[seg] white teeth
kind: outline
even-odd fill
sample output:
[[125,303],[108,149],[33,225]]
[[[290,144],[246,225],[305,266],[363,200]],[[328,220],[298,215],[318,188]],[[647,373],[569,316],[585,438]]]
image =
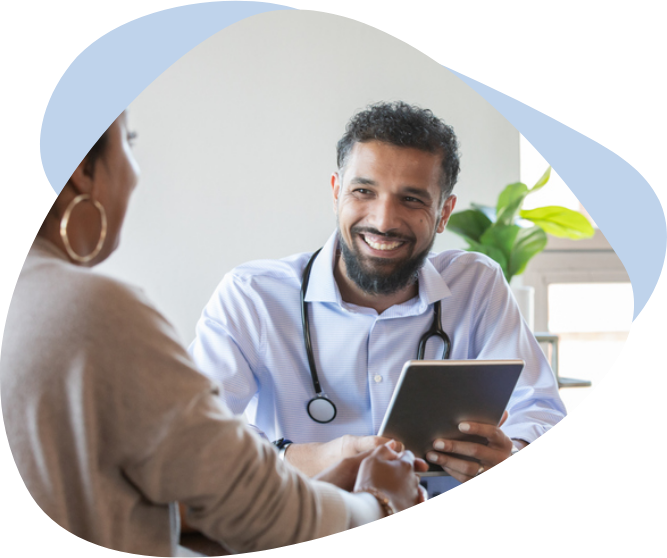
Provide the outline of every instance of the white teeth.
[[392,250],[396,248],[402,244],[402,242],[386,243],[379,243],[373,242],[364,237],[365,242],[374,249],[379,250],[385,251]]

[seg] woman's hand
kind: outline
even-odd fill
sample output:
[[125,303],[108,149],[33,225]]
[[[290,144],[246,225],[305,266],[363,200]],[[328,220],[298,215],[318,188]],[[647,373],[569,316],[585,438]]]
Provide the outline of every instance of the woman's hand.
[[380,492],[386,496],[394,510],[398,512],[423,501],[424,497],[416,471],[425,472],[429,466],[421,459],[416,459],[409,450],[398,453],[391,448],[388,443],[372,451],[361,463],[354,488],[355,492],[370,490]]
[[330,467],[324,471],[313,477],[313,479],[330,483],[335,485],[344,490],[351,492],[354,487],[356,481],[359,468],[363,460],[371,454],[372,450],[367,451],[341,460],[336,464]]
[[[361,436],[345,435],[325,443],[316,443],[290,444],[285,453],[285,460],[309,476],[314,477],[327,471],[331,468],[337,466],[341,460],[357,457],[361,454],[368,456],[371,450],[390,442],[389,438],[377,436]],[[400,442],[394,442],[393,450],[399,451],[403,449]]]
[[[344,490],[351,492],[355,485],[359,469],[362,461],[371,455],[373,450],[370,449],[365,451],[343,459],[312,478],[333,484]],[[390,448],[396,452],[402,451],[403,447],[401,443],[393,440],[386,443]]]

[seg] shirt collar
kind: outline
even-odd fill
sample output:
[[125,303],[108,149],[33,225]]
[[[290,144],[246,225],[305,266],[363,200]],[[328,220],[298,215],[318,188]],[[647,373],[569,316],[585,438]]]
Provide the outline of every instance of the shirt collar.
[[438,254],[431,252],[419,272],[419,298],[426,306],[447,297],[451,296],[451,292],[441,273],[437,270],[432,261]]
[[[333,273],[338,242],[337,229],[329,238],[314,261],[311,270],[309,283],[305,298],[306,302],[328,302],[337,303],[342,306],[343,301]],[[451,292],[440,272],[436,269],[431,260],[435,257],[436,253],[431,253],[419,272],[419,312],[423,312],[427,306],[436,301],[450,296]]]
[[334,277],[333,271],[337,246],[337,230],[335,230],[323,247],[313,263],[311,270],[308,287],[305,298],[306,302],[332,302],[342,305],[342,298]]

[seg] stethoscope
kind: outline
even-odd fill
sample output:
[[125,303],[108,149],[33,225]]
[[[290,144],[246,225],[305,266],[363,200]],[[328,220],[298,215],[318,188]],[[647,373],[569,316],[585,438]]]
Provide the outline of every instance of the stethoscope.
[[[318,377],[311,341],[307,306],[305,300],[311,269],[314,261],[322,248],[320,248],[312,255],[303,272],[300,298],[303,336],[313,385],[316,395],[307,404],[307,411],[310,418],[316,422],[324,424],[331,422],[336,416],[337,410],[335,405],[322,390]],[[423,361],[427,342],[431,337],[438,337],[443,341],[444,345],[442,360],[446,360],[450,357],[451,343],[450,338],[441,326],[441,302],[437,300],[434,304],[434,317],[432,325],[422,336],[419,341],[417,359]]]

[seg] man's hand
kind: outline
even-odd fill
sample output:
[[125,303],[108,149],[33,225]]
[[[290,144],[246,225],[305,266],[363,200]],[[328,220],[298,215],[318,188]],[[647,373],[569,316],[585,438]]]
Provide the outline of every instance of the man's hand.
[[373,450],[369,450],[350,457],[345,458],[312,478],[316,480],[327,482],[335,485],[344,490],[351,492],[354,487],[357,477],[360,465],[364,459],[370,456]]
[[[358,436],[346,435],[325,443],[290,444],[285,453],[285,460],[307,475],[312,477],[328,469],[343,459],[353,457],[386,444],[391,439],[378,436]],[[402,444],[394,441],[393,449],[398,452],[403,450]]]
[[[368,450],[351,457],[345,458],[312,478],[333,484],[349,492],[352,491],[356,483],[359,469],[363,460],[371,456],[373,450]],[[428,470],[428,464],[420,458],[414,458],[414,470],[420,472],[424,472]],[[398,455],[401,455],[396,450],[402,451],[402,443],[392,440],[385,445],[391,449]]]
[[[430,451],[426,456],[427,460],[440,466],[453,477],[461,482],[465,482],[510,457],[513,446],[513,442],[500,428],[507,418],[506,411],[498,427],[474,422],[465,422],[458,425],[461,432],[480,436],[488,439],[488,446],[479,443],[440,439],[435,440],[433,446],[434,451]],[[448,454],[452,453],[473,458],[480,462],[468,461]]]

